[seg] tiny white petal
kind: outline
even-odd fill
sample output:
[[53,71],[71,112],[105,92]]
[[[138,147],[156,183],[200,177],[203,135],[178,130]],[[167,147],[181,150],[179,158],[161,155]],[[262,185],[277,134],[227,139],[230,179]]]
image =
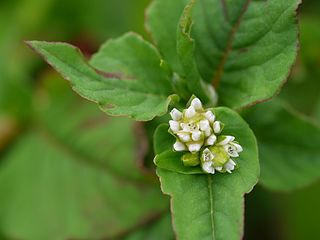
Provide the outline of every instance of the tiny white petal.
[[230,136],[225,136],[225,138],[217,144],[221,145],[225,145],[228,144],[228,143],[233,141],[235,138],[236,137]]
[[186,150],[186,148],[185,144],[181,143],[183,142],[176,141],[173,146],[174,150],[177,151],[182,151]]
[[213,125],[213,129],[215,133],[220,133],[221,131],[221,125],[220,121],[215,121]]
[[202,145],[197,143],[193,143],[189,145],[188,148],[190,152],[198,152],[200,150],[201,146]]
[[207,173],[214,174],[215,172],[215,170],[212,165],[212,162],[204,162],[202,165],[202,169]]
[[180,129],[179,122],[172,120],[169,121],[170,129],[174,132],[180,131],[178,130]]
[[236,163],[232,160],[231,159],[225,164],[225,168],[228,173],[231,173],[232,170],[234,170]]
[[206,144],[209,145],[214,145],[214,144],[216,141],[217,137],[213,134],[210,136],[209,137],[206,141]]
[[185,117],[188,118],[193,118],[196,114],[195,108],[191,105],[188,109],[186,109],[185,113]]
[[200,140],[201,136],[201,132],[199,131],[193,131],[192,134],[192,140],[196,141]]
[[195,110],[201,110],[202,108],[202,104],[200,100],[201,99],[195,98],[191,101],[191,106],[193,106]]
[[205,132],[204,130],[205,137],[209,137],[210,136],[212,132],[211,128],[207,129]]
[[214,168],[217,170],[220,171],[224,168],[222,166],[218,166]]
[[236,164],[231,158],[228,163],[234,165],[235,167]]
[[212,161],[213,157],[214,159],[214,154],[207,148],[203,151],[203,161]]
[[182,116],[182,113],[178,110],[175,108],[170,112],[170,114],[173,120],[177,121],[181,120]]
[[234,146],[235,146],[236,149],[238,153],[242,152],[243,150],[242,146],[241,145],[234,142],[229,143],[232,144]]
[[177,134],[181,141],[186,142],[190,141],[191,140],[190,135],[189,133],[185,133],[181,132],[183,133],[177,133]]
[[213,123],[215,120],[215,115],[211,112],[213,111],[207,111],[205,114],[205,118],[211,123]]
[[207,131],[205,130],[210,129],[210,125],[208,120],[206,118],[205,120],[201,120],[199,123],[200,129],[203,131]]

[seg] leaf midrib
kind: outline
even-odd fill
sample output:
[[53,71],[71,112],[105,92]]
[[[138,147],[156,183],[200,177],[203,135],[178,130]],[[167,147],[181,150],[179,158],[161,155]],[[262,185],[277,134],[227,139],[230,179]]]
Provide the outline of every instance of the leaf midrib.
[[212,232],[212,240],[215,240],[214,224],[213,209],[213,200],[212,183],[212,179],[210,175],[207,176],[208,184],[208,188],[210,203],[210,216]]
[[[43,49],[41,50],[46,52],[58,61],[63,64],[77,72],[89,78],[89,79],[93,78],[95,81],[102,82],[107,82],[102,80],[105,78],[96,77],[100,75],[97,74],[97,76],[89,76],[84,72],[64,61],[58,56],[55,54],[42,48]],[[135,93],[137,93],[145,95],[151,95],[161,99],[166,99],[169,97],[165,95],[148,92],[139,91],[139,90],[131,88],[126,84],[124,88],[121,88]],[[37,52],[40,53],[49,64],[50,65],[58,72],[61,73],[64,78],[70,82],[75,85],[70,79],[69,77],[64,74],[60,71],[58,69],[55,65],[55,64],[50,63],[50,62],[46,57],[46,56],[36,49]],[[95,68],[94,68],[90,65],[88,63],[84,62],[86,65],[94,71],[95,71]],[[121,79],[118,79],[121,81],[125,83],[125,81]],[[112,84],[113,83],[109,82],[110,86],[112,86]],[[110,89],[103,89],[106,90],[112,90]]]
[[[247,10],[249,5],[251,2],[251,0],[247,0],[244,5],[240,14],[236,22],[233,26],[229,34],[227,42],[226,47],[219,63],[215,73],[212,80],[212,85],[216,88],[218,88],[220,81],[222,75],[224,71],[224,67],[227,59],[232,50],[232,44],[235,36],[240,26],[242,17],[243,17]],[[226,5],[225,8],[226,10]]]

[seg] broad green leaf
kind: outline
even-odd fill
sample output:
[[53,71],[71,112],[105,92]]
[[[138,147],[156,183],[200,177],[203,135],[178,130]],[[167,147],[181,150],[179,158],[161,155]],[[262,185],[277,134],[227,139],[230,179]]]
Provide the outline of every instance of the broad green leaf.
[[92,105],[85,102],[80,102],[71,95],[65,85],[57,84],[53,81],[45,81],[46,87],[39,89],[35,102],[37,107],[36,126],[28,131],[1,157],[0,180],[0,221],[1,233],[8,239],[16,238],[29,240],[56,239],[93,239],[112,238],[142,226],[156,215],[161,213],[167,208],[168,202],[162,195],[155,182],[147,181],[142,175],[136,159],[141,146],[137,144],[134,138],[133,122],[127,119],[118,118],[110,119]]
[[[157,168],[157,173],[160,179],[163,192],[171,196],[171,205],[173,218],[174,228],[179,239],[228,239],[226,240],[240,239],[243,233],[243,195],[251,191],[253,187],[257,182],[259,173],[259,169],[258,154],[256,142],[254,135],[246,123],[238,114],[227,108],[221,107],[216,109],[217,119],[225,123],[224,133],[234,135],[239,141],[244,149],[238,162],[239,166],[232,174],[217,174],[213,175],[205,174],[183,174],[167,170],[160,167]],[[161,146],[162,142],[156,141],[155,144]],[[168,159],[174,161],[181,161],[178,157],[177,159]],[[162,149],[162,147],[158,147],[155,149]]]
[[158,47],[165,60],[169,63],[173,70],[179,73],[183,72],[181,66],[177,53],[177,39],[176,41],[178,23],[184,9],[188,2],[188,0],[177,0],[173,1],[167,0],[153,0],[146,13],[146,29],[150,32],[152,37],[154,41]]
[[150,120],[156,116],[162,115],[166,113],[168,105],[177,95],[172,95],[171,85],[168,78],[160,66],[160,58],[156,50],[149,44],[141,38],[134,34],[127,34],[117,39],[107,42],[97,54],[93,58],[91,62],[93,66],[102,71],[98,71],[86,63],[86,62],[78,49],[70,45],[63,43],[53,43],[32,41],[28,44],[44,57],[49,64],[50,64],[68,80],[70,81],[74,90],[84,97],[99,104],[100,108],[107,113],[113,115],[127,115],[137,120]]
[[261,164],[261,176],[260,181],[262,185],[274,190],[291,190],[305,186],[320,178],[320,173],[320,127],[317,126],[308,119],[300,115],[285,104],[279,101],[273,101],[271,102],[262,104],[254,108],[245,115],[246,120],[249,122],[257,137],[259,145]]
[[177,55],[182,67],[183,75],[181,76],[185,77],[186,84],[189,90],[190,95],[188,96],[188,100],[193,94],[201,98],[205,103],[216,104],[216,95],[212,87],[206,83],[202,80],[197,67],[194,54],[195,52],[195,43],[191,36],[191,32],[193,23],[192,18],[192,11],[196,0],[191,0],[187,6],[185,7],[182,15],[179,21],[177,32]]
[[124,238],[120,239],[127,240],[173,240],[175,239],[171,223],[171,217],[169,213],[166,213],[165,215],[158,219],[154,222],[139,230],[132,233]]
[[[193,18],[195,23],[191,35],[194,39],[196,44],[196,59],[202,78],[209,83],[213,83],[217,88],[220,104],[235,108],[241,108],[270,98],[278,91],[286,79],[295,60],[298,44],[296,10],[300,0],[277,0],[261,1],[239,0],[222,1],[214,0],[201,0],[195,4]],[[158,45],[165,58],[169,63],[169,58],[178,59],[174,55],[174,44],[161,42],[177,41],[168,35],[173,35],[183,8],[182,6],[187,4],[185,0],[155,0],[149,9],[148,25],[153,37]],[[177,61],[173,60],[175,66]]]

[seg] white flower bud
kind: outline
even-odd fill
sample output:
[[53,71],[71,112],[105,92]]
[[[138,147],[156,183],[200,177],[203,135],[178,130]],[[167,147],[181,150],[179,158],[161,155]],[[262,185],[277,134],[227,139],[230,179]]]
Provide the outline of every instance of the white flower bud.
[[207,129],[205,132],[204,130],[205,137],[209,137],[210,136],[212,132],[211,128]]
[[239,153],[243,151],[243,149],[241,145],[234,142],[229,143],[234,146],[235,146],[237,152]]
[[201,144],[196,143],[192,143],[190,144],[189,144],[188,148],[190,152],[198,152],[200,150],[201,146]]
[[191,106],[193,106],[195,110],[199,110],[204,109],[202,107],[202,103],[201,102],[198,98],[194,98],[191,102]]
[[236,163],[231,159],[225,164],[225,168],[228,173],[231,173],[232,170],[234,170]]
[[237,152],[235,147],[229,144],[225,145],[224,144],[224,148],[226,152],[227,152],[229,156],[233,157],[237,157],[239,156],[238,152]]
[[220,121],[215,121],[213,125],[214,134],[215,133],[220,133],[221,131],[221,125]]
[[195,108],[192,106],[191,106],[187,109],[186,109],[185,113],[185,117],[191,119],[189,118],[193,118],[196,114]]
[[201,138],[201,132],[199,131],[193,131],[192,134],[192,140],[195,141],[199,141]]
[[221,146],[228,144],[228,143],[233,141],[234,139],[235,141],[235,137],[231,136],[225,136],[223,140],[218,143],[218,145],[222,145]]
[[210,129],[210,125],[208,120],[206,118],[205,120],[201,120],[199,123],[200,128],[202,131],[206,131],[206,130]]
[[177,151],[185,151],[186,149],[185,143],[184,145],[182,142],[176,141],[173,146],[174,150]]
[[216,143],[217,137],[213,134],[209,136],[206,141],[206,145],[212,145],[210,146],[214,145],[215,141]]
[[202,167],[203,171],[207,173],[214,174],[215,172],[215,170],[212,164],[212,162],[204,162],[202,165]]
[[214,157],[213,153],[207,148],[203,151],[203,161],[211,161]]
[[169,121],[170,129],[177,139],[173,146],[175,151],[185,151],[185,154],[180,158],[185,166],[197,166],[200,164],[204,172],[213,174],[217,171],[223,173],[227,172],[231,173],[235,168],[236,163],[231,158],[239,157],[239,153],[243,151],[241,145],[234,141],[236,137],[230,136],[222,136],[221,134],[224,124],[219,121],[216,121],[216,117],[211,109],[204,109],[199,98],[194,98],[188,108],[181,111],[175,108],[172,109],[170,113],[172,120]]
[[172,119],[176,121],[177,121],[181,120],[182,116],[182,113],[180,111],[175,108],[170,112],[170,114]]
[[213,111],[207,111],[205,114],[205,118],[211,123],[213,123],[215,120],[215,115],[211,112]]
[[172,120],[169,121],[170,128],[174,133],[178,131],[179,131],[180,128],[179,123],[179,122]]
[[178,138],[179,137],[182,142],[187,142],[191,140],[190,135],[191,134],[187,133],[181,132],[183,133],[177,133]]
[[224,170],[223,169],[223,167],[222,166],[218,166],[214,168],[218,171]]

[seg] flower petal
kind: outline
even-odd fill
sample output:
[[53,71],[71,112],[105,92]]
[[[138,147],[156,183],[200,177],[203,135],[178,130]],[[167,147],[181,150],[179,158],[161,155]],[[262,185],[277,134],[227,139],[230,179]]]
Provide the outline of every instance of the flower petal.
[[174,132],[180,131],[178,130],[180,129],[179,122],[172,120],[169,121],[170,129]]
[[181,112],[175,108],[170,112],[170,114],[172,119],[176,121],[177,121],[181,120],[182,116],[182,112]]
[[187,109],[186,109],[185,113],[185,117],[191,119],[189,118],[193,118],[196,114],[195,108],[192,106],[191,106]]
[[203,109],[202,104],[199,98],[194,98],[191,102],[191,106],[193,106],[195,110],[202,110]]
[[182,142],[176,141],[173,146],[174,150],[177,151],[183,151],[187,150],[186,146]]

